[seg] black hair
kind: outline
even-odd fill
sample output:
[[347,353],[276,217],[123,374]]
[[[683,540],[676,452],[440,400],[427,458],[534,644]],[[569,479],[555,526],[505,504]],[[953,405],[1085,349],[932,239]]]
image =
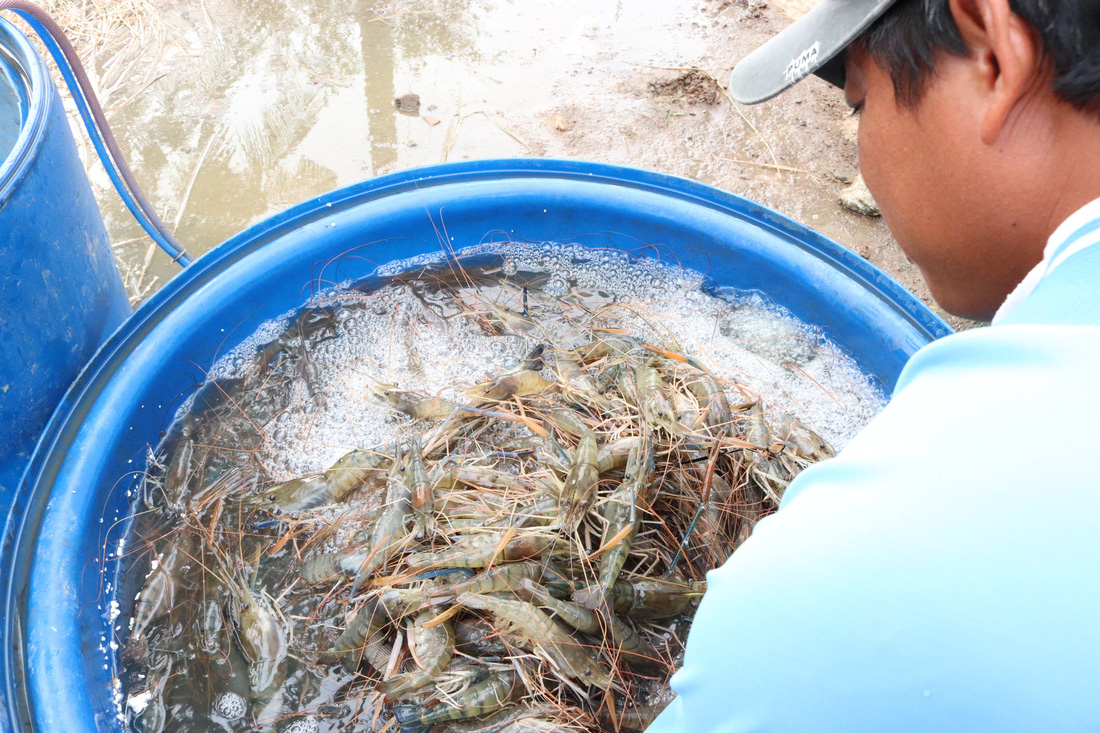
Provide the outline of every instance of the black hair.
[[[886,68],[892,78],[897,100],[909,106],[915,106],[919,101],[929,75],[935,73],[934,58],[940,52],[965,57],[968,49],[957,28],[946,0],[899,0],[862,35],[861,40],[870,56]],[[1051,64],[1054,76],[1053,90],[1060,98],[1081,110],[1100,112],[1100,3],[1095,0],[1010,0],[1011,10],[1029,24],[1041,44],[1042,52]]]

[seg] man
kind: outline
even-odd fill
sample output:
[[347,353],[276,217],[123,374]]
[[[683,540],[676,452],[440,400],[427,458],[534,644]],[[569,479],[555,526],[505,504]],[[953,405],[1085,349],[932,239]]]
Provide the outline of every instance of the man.
[[993,324],[942,339],[913,356],[900,378],[889,407],[835,459],[815,466],[792,483],[777,514],[764,520],[727,565],[712,573],[673,686],[679,695],[649,731],[999,731],[1100,730],[1100,3],[1096,0],[828,0],[738,65],[730,86],[747,103],[769,98],[813,71],[840,85],[859,116],[860,167],[890,229],[946,310]]

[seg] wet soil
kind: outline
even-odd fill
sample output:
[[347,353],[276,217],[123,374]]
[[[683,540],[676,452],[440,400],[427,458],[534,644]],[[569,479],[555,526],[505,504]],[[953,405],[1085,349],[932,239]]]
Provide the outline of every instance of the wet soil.
[[[525,156],[581,159],[634,166],[694,179],[753,199],[809,226],[860,254],[930,303],[917,269],[908,263],[880,219],[853,214],[838,205],[837,198],[858,172],[854,121],[838,91],[813,77],[773,101],[750,107],[732,104],[724,89],[734,63],[805,10],[806,0],[784,0],[782,7],[757,0],[637,0],[596,3],[586,0],[539,3],[525,0],[353,0],[344,4],[315,0],[204,0],[159,4],[167,43],[132,82],[155,78],[111,118],[115,133],[151,199],[188,249],[200,254],[253,223],[304,199],[373,176],[448,160]],[[119,247],[120,258],[129,269],[140,268],[148,246],[97,168],[92,169],[113,242],[133,242]],[[163,283],[177,269],[158,251],[149,270]]]

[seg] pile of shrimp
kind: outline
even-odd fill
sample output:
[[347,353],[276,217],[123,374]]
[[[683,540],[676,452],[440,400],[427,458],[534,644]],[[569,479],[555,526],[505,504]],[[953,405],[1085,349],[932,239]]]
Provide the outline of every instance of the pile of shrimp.
[[207,384],[205,395],[156,450],[135,527],[145,550],[134,556],[128,578],[137,591],[124,650],[128,721],[133,730],[418,731],[642,731],[672,698],[669,686],[709,570],[722,564],[777,505],[792,477],[833,450],[794,416],[774,414],[743,385],[718,378],[673,342],[593,314],[567,343],[527,310],[527,290],[508,308],[476,286],[455,291],[455,312],[490,332],[522,338],[526,357],[517,367],[442,395],[372,379],[369,398],[388,409],[396,422],[392,441],[349,451],[324,471],[275,479],[255,459],[264,433],[244,430],[287,407],[269,394],[272,383],[316,369],[308,354],[321,341],[340,338],[338,303],[305,308],[286,332],[258,350],[242,376]]

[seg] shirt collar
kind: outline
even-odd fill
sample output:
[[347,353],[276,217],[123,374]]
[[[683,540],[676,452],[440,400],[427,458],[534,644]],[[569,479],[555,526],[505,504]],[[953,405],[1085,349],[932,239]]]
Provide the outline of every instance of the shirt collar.
[[1042,261],[1032,269],[1009,295],[993,317],[992,324],[997,324],[1006,317],[1032,293],[1044,276],[1063,263],[1068,257],[1084,248],[1100,243],[1100,198],[1088,203],[1069,217],[1052,233],[1045,246]]

